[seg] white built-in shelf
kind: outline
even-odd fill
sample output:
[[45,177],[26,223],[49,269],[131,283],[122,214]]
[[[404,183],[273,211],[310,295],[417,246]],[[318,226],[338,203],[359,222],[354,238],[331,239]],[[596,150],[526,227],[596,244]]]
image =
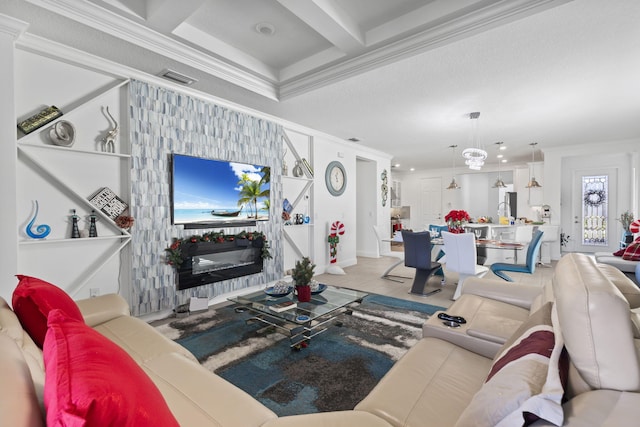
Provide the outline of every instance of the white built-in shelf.
[[59,117],[43,126],[28,134],[19,134],[17,138],[19,143],[33,139],[34,139],[44,130],[49,128],[59,121],[72,119],[76,114],[80,110],[89,104],[99,101],[113,90],[121,88],[125,86],[129,83],[129,79],[121,81],[117,81],[106,87],[98,94],[85,101],[82,101]]
[[54,244],[64,244],[71,243],[92,241],[117,240],[128,240],[132,237],[127,231],[126,234],[119,235],[115,235],[92,237],[70,238],[40,239],[26,239],[19,242],[20,245],[31,245]]
[[295,180],[302,181],[309,181],[313,182],[313,178],[301,177],[297,177],[285,175],[283,175],[282,178],[285,179]]
[[[128,127],[125,110],[118,113],[121,133],[118,152],[114,153],[93,149],[87,143],[93,139],[78,138],[76,146],[66,147],[49,144],[45,134],[59,121],[74,121],[90,128],[91,132],[100,130],[86,123],[85,119],[88,107],[92,108],[102,103],[115,93],[121,108],[128,95],[124,89],[129,82],[129,79],[114,81],[97,89],[91,94],[83,97],[64,108],[64,114],[51,122],[26,135],[22,134],[17,135],[17,147],[20,161],[25,162],[30,173],[42,175],[61,195],[69,196],[79,204],[81,210],[93,211],[102,225],[106,228],[103,235],[96,237],[68,238],[60,236],[42,239],[23,239],[18,242],[23,258],[39,252],[39,248],[45,245],[47,253],[83,248],[82,243],[96,245],[96,256],[99,256],[84,273],[65,290],[72,296],[81,289],[107,264],[130,244],[132,237],[129,231],[121,229],[110,217],[96,207],[87,199],[86,186],[79,185],[80,180],[72,178],[59,171],[84,160],[90,162],[93,167],[100,167],[102,171],[106,171],[109,178],[115,176],[121,191],[126,192],[120,196],[128,203],[130,182],[125,178],[129,175],[130,149],[127,139]],[[97,189],[105,184],[88,172],[81,179],[83,185],[89,182]],[[110,246],[105,253],[100,247],[100,242]]]
[[129,154],[115,153],[105,152],[94,150],[87,150],[77,149],[69,147],[65,147],[52,145],[48,145],[32,143],[23,143],[21,142],[18,147],[20,149],[26,148],[28,149],[32,148],[50,150],[58,151],[63,152],[68,152],[84,154],[103,156],[108,157],[114,157],[126,159],[130,158],[132,156]]

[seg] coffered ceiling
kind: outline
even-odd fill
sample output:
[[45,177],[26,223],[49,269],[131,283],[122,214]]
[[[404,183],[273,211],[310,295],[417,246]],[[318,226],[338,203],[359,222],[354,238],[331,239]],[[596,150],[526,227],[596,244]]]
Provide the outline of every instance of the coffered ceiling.
[[7,0],[1,11],[32,23],[29,31],[152,74],[170,68],[198,79],[193,88],[342,138],[359,137],[360,143],[392,154],[403,170],[443,167],[451,164],[450,144],[468,145],[470,136],[469,112],[480,111],[478,137],[491,153],[495,141],[504,141],[509,161],[522,163],[531,159],[530,143],[536,140],[541,151],[551,147],[640,137],[638,78],[640,70],[640,4],[634,0],[372,0],[30,0]]

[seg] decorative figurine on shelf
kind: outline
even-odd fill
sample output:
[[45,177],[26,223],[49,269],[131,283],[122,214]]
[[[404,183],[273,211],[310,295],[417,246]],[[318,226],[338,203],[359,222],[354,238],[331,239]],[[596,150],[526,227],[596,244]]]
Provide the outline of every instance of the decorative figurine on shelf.
[[302,177],[304,173],[301,165],[301,161],[300,160],[296,160],[295,166],[293,168],[292,173],[294,177]]
[[62,120],[57,122],[50,128],[49,132],[49,136],[51,140],[55,145],[67,147],[71,147],[75,140],[75,128],[73,124],[68,121]]
[[89,217],[90,217],[89,237],[98,237],[96,225],[96,220],[97,218],[93,209],[92,211]]
[[109,130],[104,138],[102,142],[102,151],[104,152],[115,153],[115,141],[118,135],[119,131],[119,126],[117,122],[114,118],[109,111],[109,107],[106,107],[106,114],[113,123],[113,129]]
[[339,235],[344,235],[345,231],[344,224],[336,220],[331,226],[330,233],[328,237],[328,241],[330,249],[330,265],[327,269],[326,272],[330,274],[343,275],[345,274],[344,270],[337,265],[337,245],[339,242]]
[[45,224],[37,225],[35,234],[32,230],[34,226],[39,209],[38,202],[36,199],[34,203],[35,208],[33,217],[27,225],[26,230],[26,234],[30,237],[36,239],[43,239],[48,236],[51,230],[50,226]]
[[72,227],[71,238],[81,238],[80,233],[78,225],[79,216],[76,214],[76,210],[72,208],[72,217],[71,215],[72,223]]

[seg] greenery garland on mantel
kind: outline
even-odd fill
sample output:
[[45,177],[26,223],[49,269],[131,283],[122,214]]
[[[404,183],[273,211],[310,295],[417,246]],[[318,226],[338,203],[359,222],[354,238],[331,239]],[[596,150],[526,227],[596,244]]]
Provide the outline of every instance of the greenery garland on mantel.
[[174,238],[172,244],[164,250],[167,252],[166,260],[167,264],[171,265],[177,268],[181,265],[184,260],[182,250],[183,244],[194,244],[199,242],[212,243],[221,243],[247,240],[251,242],[262,240],[261,253],[262,259],[268,259],[272,258],[269,250],[270,248],[266,236],[263,232],[253,231],[242,231],[236,234],[226,234],[220,230],[216,232],[206,233],[202,235],[194,235],[184,239]]

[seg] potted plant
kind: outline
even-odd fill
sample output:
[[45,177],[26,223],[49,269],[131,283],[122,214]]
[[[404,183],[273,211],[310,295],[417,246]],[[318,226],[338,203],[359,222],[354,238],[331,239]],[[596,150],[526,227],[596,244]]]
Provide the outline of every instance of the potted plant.
[[301,260],[297,261],[293,270],[292,271],[292,278],[294,279],[298,301],[303,302],[307,302],[311,300],[311,292],[310,283],[314,273],[315,264],[312,263],[308,257],[303,257]]
[[633,240],[633,235],[630,230],[630,226],[634,219],[632,212],[628,211],[622,213],[619,219],[622,225],[623,229],[624,243],[631,243]]

